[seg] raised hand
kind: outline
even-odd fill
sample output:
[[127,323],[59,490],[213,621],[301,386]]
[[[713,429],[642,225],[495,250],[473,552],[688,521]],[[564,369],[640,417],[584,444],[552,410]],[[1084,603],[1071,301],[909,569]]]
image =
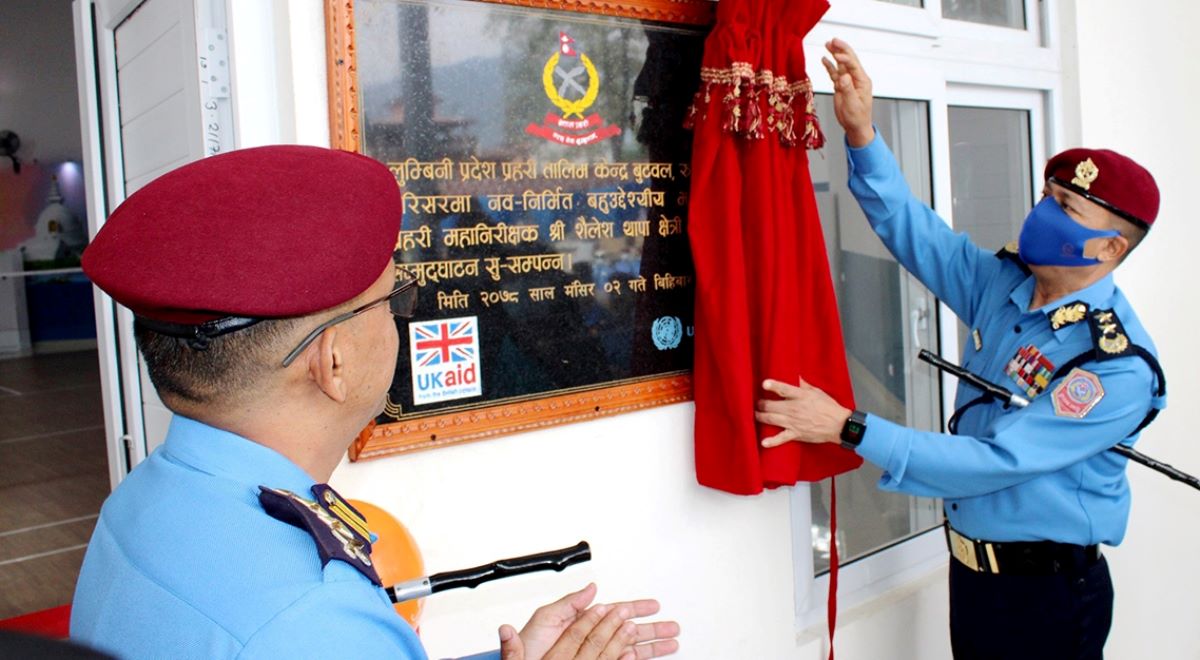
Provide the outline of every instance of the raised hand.
[[835,114],[838,121],[845,131],[849,145],[853,147],[861,147],[870,143],[874,138],[874,130],[872,120],[873,90],[871,80],[863,68],[854,50],[845,42],[839,39],[833,39],[825,44],[832,58],[823,56],[822,61],[834,85],[835,92],[834,99]]

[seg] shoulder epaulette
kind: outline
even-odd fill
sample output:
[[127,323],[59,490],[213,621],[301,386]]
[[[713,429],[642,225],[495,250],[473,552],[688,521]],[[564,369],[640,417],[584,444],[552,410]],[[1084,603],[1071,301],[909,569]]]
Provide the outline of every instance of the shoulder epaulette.
[[[1059,366],[1051,378],[1052,382],[1089,362],[1102,361],[1128,356],[1141,357],[1152,371],[1154,378],[1153,395],[1162,398],[1166,393],[1166,384],[1165,375],[1156,357],[1148,350],[1130,341],[1122,323],[1113,309],[1092,309],[1086,314],[1092,338],[1090,349]],[[1138,433],[1155,419],[1160,409],[1152,407],[1138,426],[1130,435]]]
[[1032,274],[1029,268],[1019,256],[1017,241],[1011,241],[995,253],[996,258],[1009,261],[1020,268],[1026,274]]
[[1124,356],[1133,353],[1133,347],[1120,320],[1112,309],[1094,309],[1087,315],[1095,352],[1094,359],[1099,360],[1106,360]]
[[273,517],[308,532],[315,540],[320,557],[322,569],[332,559],[338,559],[349,564],[377,585],[382,583],[370,559],[371,545],[370,534],[364,518],[329,486],[317,483],[311,490],[316,500],[308,500],[290,491],[260,486],[259,500],[265,511]]

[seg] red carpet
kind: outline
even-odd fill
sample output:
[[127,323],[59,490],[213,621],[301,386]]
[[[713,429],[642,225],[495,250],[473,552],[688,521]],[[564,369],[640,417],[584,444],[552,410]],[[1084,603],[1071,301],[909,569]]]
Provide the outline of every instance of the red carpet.
[[4,629],[55,638],[67,638],[69,634],[69,623],[71,608],[70,604],[31,613],[7,619],[0,620],[0,629]]

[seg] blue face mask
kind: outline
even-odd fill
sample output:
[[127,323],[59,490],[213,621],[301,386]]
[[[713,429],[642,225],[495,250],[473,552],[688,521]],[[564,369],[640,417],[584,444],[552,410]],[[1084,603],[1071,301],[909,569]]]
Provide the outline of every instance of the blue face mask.
[[1088,239],[1114,237],[1120,234],[1114,230],[1093,230],[1078,223],[1067,214],[1054,198],[1048,196],[1034,207],[1026,218],[1019,237],[1019,255],[1026,264],[1045,266],[1087,266],[1100,263],[1098,259],[1084,256],[1084,246]]

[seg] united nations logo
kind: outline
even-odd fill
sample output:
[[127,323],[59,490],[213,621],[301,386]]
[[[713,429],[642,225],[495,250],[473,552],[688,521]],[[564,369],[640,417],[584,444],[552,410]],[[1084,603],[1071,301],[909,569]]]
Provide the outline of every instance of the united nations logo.
[[679,318],[674,316],[663,316],[654,321],[651,329],[652,339],[656,347],[660,350],[666,350],[673,349],[679,346],[682,336],[683,327]]
[[574,48],[574,40],[565,32],[559,32],[558,47],[546,62],[542,70],[543,89],[550,102],[559,110],[561,114],[548,113],[540,125],[531,122],[526,128],[526,133],[568,146],[582,146],[595,143],[620,134],[620,128],[614,125],[605,125],[599,114],[595,113],[585,117],[584,113],[597,99],[600,89],[600,76],[596,67],[588,56]]

